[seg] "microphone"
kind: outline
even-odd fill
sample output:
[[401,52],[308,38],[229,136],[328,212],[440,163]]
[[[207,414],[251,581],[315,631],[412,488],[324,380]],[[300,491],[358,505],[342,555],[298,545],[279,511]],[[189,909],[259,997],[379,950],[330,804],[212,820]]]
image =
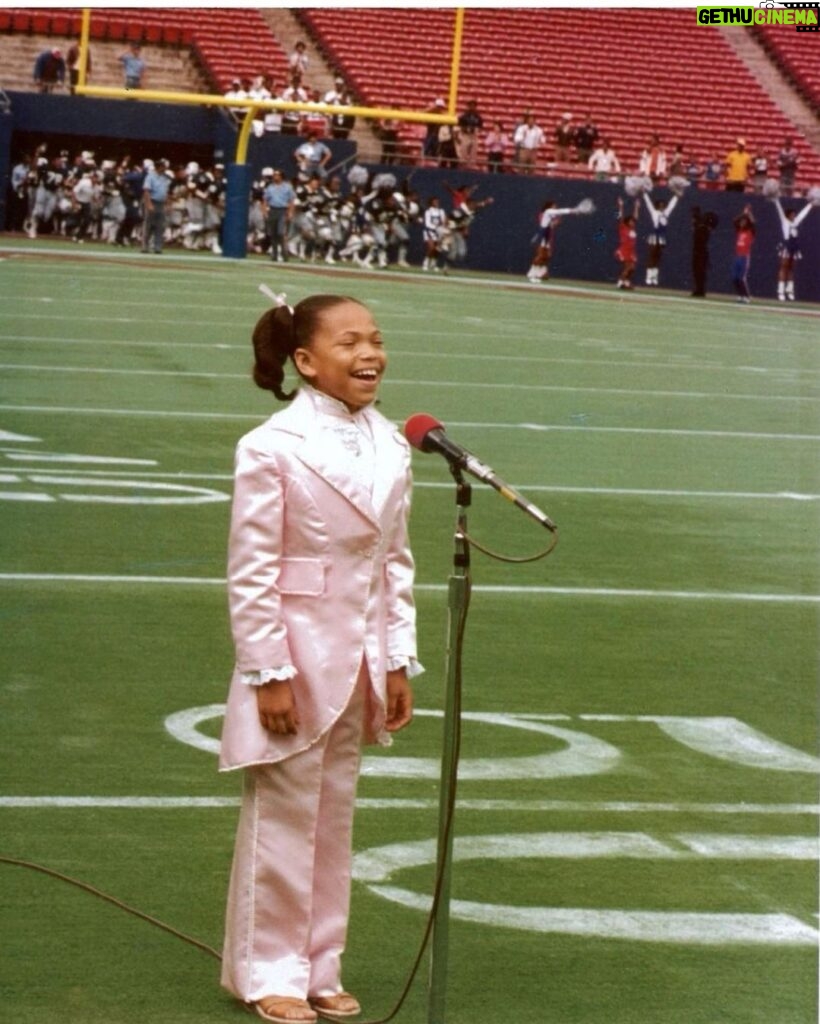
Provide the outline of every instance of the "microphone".
[[444,456],[447,461],[488,484],[550,531],[555,533],[557,525],[541,510],[521,495],[511,486],[502,480],[491,467],[482,462],[468,450],[447,436],[443,424],[428,414],[420,413],[409,417],[404,426],[404,435],[412,446],[424,452],[435,452]]

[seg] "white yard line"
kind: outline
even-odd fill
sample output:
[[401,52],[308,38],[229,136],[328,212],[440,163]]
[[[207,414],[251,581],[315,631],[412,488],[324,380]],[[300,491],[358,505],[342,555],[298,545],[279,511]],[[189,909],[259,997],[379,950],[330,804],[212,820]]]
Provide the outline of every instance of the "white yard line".
[[[473,585],[473,592],[478,594],[539,597],[597,598],[702,601],[720,601],[741,603],[804,604],[820,604],[820,595],[810,594],[719,591],[697,591],[638,588],[517,586],[499,585]],[[226,579],[218,577],[204,577],[52,573],[0,573],[0,582],[89,583],[99,585],[217,586],[226,587]],[[446,593],[449,585],[417,583],[414,588],[417,592]]]

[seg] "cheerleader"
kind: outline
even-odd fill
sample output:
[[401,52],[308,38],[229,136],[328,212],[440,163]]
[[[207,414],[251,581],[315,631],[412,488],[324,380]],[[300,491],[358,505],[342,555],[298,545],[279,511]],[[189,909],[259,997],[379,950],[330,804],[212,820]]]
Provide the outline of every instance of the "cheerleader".
[[560,217],[582,213],[590,213],[595,208],[590,200],[586,199],[573,208],[556,208],[555,201],[546,201],[540,211],[538,223],[538,230],[533,240],[536,248],[531,267],[527,273],[527,278],[532,284],[549,279],[549,265],[552,254],[552,246],[554,231],[560,221]]
[[782,240],[778,246],[779,265],[778,270],[778,301],[795,301],[794,284],[794,263],[802,258],[799,244],[798,231],[799,226],[811,210],[813,204],[809,201],[799,213],[794,208],[785,212],[778,198],[774,198],[774,203],[778,213],[782,236]]
[[752,213],[751,206],[747,204],[740,215],[733,220],[735,232],[735,252],[732,267],[732,276],[733,284],[738,295],[738,302],[749,303],[751,299],[748,284],[748,273],[756,232],[756,226]]
[[647,236],[648,252],[645,282],[647,286],[659,286],[659,270],[661,259],[667,243],[666,231],[669,219],[678,201],[676,194],[668,203],[659,200],[656,206],[645,191],[643,195],[652,223],[652,228]]
[[425,249],[425,256],[422,266],[423,271],[435,270],[440,272],[443,267],[444,257],[442,249],[447,227],[447,213],[441,208],[438,196],[432,196],[423,217],[423,237]]
[[624,205],[622,197],[618,197],[618,221],[619,243],[615,255],[621,264],[621,271],[616,284],[619,289],[633,290],[634,285],[632,280],[637,262],[636,246],[637,232],[637,221],[640,207],[637,198],[634,204],[632,213],[624,213]]

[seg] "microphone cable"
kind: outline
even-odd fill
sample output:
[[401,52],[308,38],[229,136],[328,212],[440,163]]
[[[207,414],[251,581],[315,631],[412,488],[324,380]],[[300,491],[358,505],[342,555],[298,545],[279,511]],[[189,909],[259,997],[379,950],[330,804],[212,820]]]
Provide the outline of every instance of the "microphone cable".
[[[221,961],[223,956],[213,947],[128,904],[88,883],[43,865],[31,861],[0,855],[0,863],[34,871],[71,885],[144,921]],[[463,611],[457,624],[457,632],[454,698],[455,722],[453,741],[454,754],[448,778],[450,795],[445,810],[443,834],[445,844],[450,842],[456,802],[457,773],[461,742],[462,646],[471,589],[468,583]],[[402,1008],[416,979],[431,936],[436,915],[441,900],[444,876],[443,863],[437,867],[432,900],[419,947],[408,976],[394,1006],[387,1015],[376,1020],[356,1021],[356,1024],[387,1024],[394,1019]],[[326,1015],[317,1010],[320,1019],[338,1022],[339,1018]],[[242,1002],[243,1009],[253,1013],[253,1005]]]
[[552,532],[551,542],[547,548],[533,555],[520,557],[503,555],[493,551],[477,541],[469,534],[462,530],[462,535],[469,545],[475,548],[486,556],[498,561],[509,564],[523,564],[535,562],[547,557],[553,552],[558,542],[558,533],[557,528]]

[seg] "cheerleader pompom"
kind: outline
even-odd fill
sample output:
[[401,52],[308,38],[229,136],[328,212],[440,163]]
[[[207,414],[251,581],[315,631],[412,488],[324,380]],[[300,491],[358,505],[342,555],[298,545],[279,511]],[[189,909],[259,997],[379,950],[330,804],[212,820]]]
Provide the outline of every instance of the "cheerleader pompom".
[[591,198],[584,198],[576,206],[576,212],[580,214],[592,214],[595,210],[595,204]]
[[372,188],[377,191],[394,191],[397,186],[397,179],[393,174],[387,173],[383,173],[378,175],[373,179]]
[[775,199],[779,197],[780,193],[780,182],[776,179],[768,178],[764,180],[762,187],[762,193],[766,198]]
[[807,200],[815,207],[820,206],[820,186],[812,186],[807,193]]
[[624,187],[627,195],[633,198],[643,193],[651,191],[652,187],[652,179],[648,176],[632,175],[634,176],[627,176],[624,181]]
[[362,187],[366,186],[369,179],[369,171],[362,165],[354,164],[350,169],[347,176],[347,180],[352,187]]
[[688,179],[681,176],[672,176],[667,183],[669,188],[676,196],[681,197],[685,191],[690,186],[690,182]]

